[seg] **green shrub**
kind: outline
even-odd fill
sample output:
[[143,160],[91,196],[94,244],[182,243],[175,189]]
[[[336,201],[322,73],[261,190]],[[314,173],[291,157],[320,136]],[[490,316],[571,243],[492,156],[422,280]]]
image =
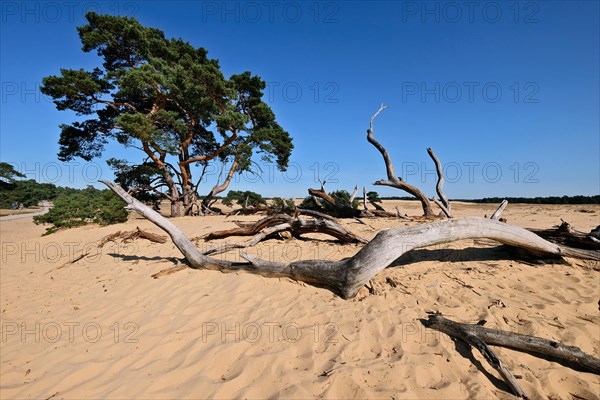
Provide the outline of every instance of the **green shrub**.
[[[310,209],[316,209],[323,208],[327,210],[331,210],[337,208],[325,200],[319,199],[319,203],[311,196],[306,196],[302,202],[299,206],[299,208]],[[329,193],[330,196],[334,198],[336,202],[339,207],[350,206],[350,194],[345,190],[340,190]],[[357,199],[354,199],[351,206],[353,208],[357,208],[359,203]],[[321,203],[322,207],[318,204]]]
[[299,208],[304,209],[318,209],[321,207],[320,206],[314,198],[313,196],[308,196],[303,199],[303,200],[299,206]]
[[52,200],[62,195],[75,192],[75,189],[59,187],[49,183],[39,183],[32,179],[30,180],[24,180],[9,182],[0,181],[0,208],[11,208],[13,203],[21,203],[26,207],[34,206],[43,200]]
[[274,211],[278,213],[287,212],[292,212],[295,208],[295,204],[293,199],[284,199],[280,197],[272,198],[272,202],[271,206],[273,210]]
[[375,203],[377,202],[381,202],[381,199],[376,191],[370,191],[366,193],[367,197],[368,200]]
[[223,204],[227,206],[232,206],[234,199],[237,203],[237,204],[245,208],[245,207],[249,206],[253,207],[257,207],[261,205],[266,205],[266,201],[260,194],[250,191],[232,191],[234,190],[228,192],[227,196],[222,200]]
[[52,226],[47,229],[45,234],[49,234],[63,228],[70,228],[85,225],[91,223],[97,223],[101,225],[108,225],[127,221],[127,212],[124,208],[126,203],[110,190],[98,190],[92,187],[74,193],[59,197],[54,201],[54,205],[46,214],[34,217],[35,224],[51,224]]

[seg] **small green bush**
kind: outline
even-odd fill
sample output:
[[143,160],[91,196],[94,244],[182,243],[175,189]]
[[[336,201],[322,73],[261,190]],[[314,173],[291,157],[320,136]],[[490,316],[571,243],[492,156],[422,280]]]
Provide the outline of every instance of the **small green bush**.
[[294,200],[292,199],[284,199],[280,197],[272,198],[272,202],[271,207],[276,213],[292,212],[295,208]]
[[377,192],[373,191],[370,191],[366,193],[367,197],[368,200],[375,203],[376,202],[380,202],[382,201]]
[[223,204],[227,206],[232,206],[234,200],[239,205],[243,207],[249,206],[252,207],[257,207],[261,205],[266,205],[266,201],[260,194],[250,191],[232,191],[234,190],[228,192],[227,196],[222,200]]
[[315,200],[313,196],[308,196],[303,199],[303,200],[299,206],[299,208],[304,209],[319,209],[320,207],[316,200]]
[[126,203],[110,190],[98,190],[92,187],[88,187],[87,189],[63,196],[56,199],[52,208],[46,214],[34,217],[35,224],[51,224],[52,226],[47,229],[45,235],[52,233],[63,228],[70,228],[85,225],[91,223],[97,223],[101,225],[108,225],[127,221],[127,212],[124,208]]

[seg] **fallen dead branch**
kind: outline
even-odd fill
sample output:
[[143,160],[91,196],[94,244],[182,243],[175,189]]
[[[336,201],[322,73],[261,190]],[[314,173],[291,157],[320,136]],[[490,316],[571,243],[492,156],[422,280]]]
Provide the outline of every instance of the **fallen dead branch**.
[[147,231],[142,230],[138,227],[136,227],[136,230],[130,231],[118,231],[112,234],[110,234],[104,237],[99,241],[98,248],[102,248],[106,244],[109,242],[118,240],[120,239],[122,243],[127,243],[132,241],[136,239],[145,239],[157,243],[166,243],[167,237],[164,235],[155,234]]
[[288,232],[290,236],[301,238],[301,235],[308,233],[322,233],[334,237],[343,243],[367,243],[367,240],[349,231],[345,228],[333,221],[328,219],[311,219],[307,220],[296,217],[296,219],[286,214],[277,214],[261,219],[253,224],[239,223],[237,228],[209,233],[204,239],[209,240],[225,238],[232,236],[247,236],[254,235],[250,240],[240,243],[227,243],[206,251],[202,254],[209,255],[213,255],[223,253],[231,250],[253,246],[261,241],[271,237],[275,234],[281,235],[284,232]]
[[173,223],[134,198],[113,182],[101,181],[128,204],[127,208],[139,213],[169,234],[174,243],[186,258],[191,268],[215,270],[224,272],[243,271],[271,277],[286,277],[328,288],[345,299],[354,297],[367,282],[405,253],[413,249],[465,239],[487,238],[505,244],[549,254],[596,260],[600,261],[600,251],[584,251],[552,243],[523,228],[492,220],[476,217],[451,220],[408,227],[390,229],[379,232],[374,238],[352,257],[338,261],[320,260],[304,260],[288,263],[267,261],[255,258],[243,253],[240,255],[248,262],[234,262],[212,258],[203,254]]
[[56,270],[64,268],[70,265],[74,264],[83,259],[90,254],[88,253],[90,252],[82,252],[81,254],[57,267],[50,270],[45,273],[48,274]]
[[505,200],[503,200],[497,209],[492,215],[490,218],[491,219],[495,220],[499,220],[502,213],[508,204],[508,202],[505,198]]
[[189,267],[185,264],[177,264],[177,265],[166,268],[150,276],[153,277],[151,278],[157,279],[160,277],[168,275],[187,269]]
[[597,233],[600,229],[600,225],[589,233],[583,232],[573,229],[570,224],[562,220],[562,224],[549,229],[529,229],[533,232],[547,240],[556,243],[576,248],[592,250],[600,250],[600,241],[597,237]]
[[515,395],[524,398],[528,398],[512,374],[488,345],[494,345],[506,347],[521,351],[549,356],[599,375],[600,375],[600,360],[583,352],[577,347],[564,345],[553,340],[494,329],[486,328],[479,324],[467,324],[455,322],[444,317],[439,313],[431,313],[426,320],[420,320],[425,326],[447,334],[452,337],[460,340],[478,349],[489,363],[498,370]]

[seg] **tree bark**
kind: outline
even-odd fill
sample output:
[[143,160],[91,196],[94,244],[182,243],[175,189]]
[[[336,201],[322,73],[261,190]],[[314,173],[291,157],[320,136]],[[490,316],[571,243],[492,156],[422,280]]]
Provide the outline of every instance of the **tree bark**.
[[345,299],[354,297],[365,283],[387,267],[403,254],[412,249],[460,240],[486,238],[510,245],[544,253],[600,260],[600,252],[583,252],[548,242],[526,229],[492,220],[478,217],[473,217],[411,227],[395,228],[382,231],[351,258],[336,261],[320,260],[303,260],[290,263],[274,262],[256,259],[246,254],[240,254],[249,262],[233,262],[215,259],[205,256],[193,244],[174,224],[128,194],[119,186],[111,182],[101,181],[117,194],[128,204],[128,208],[141,214],[169,234],[174,243],[189,262],[192,268],[201,269],[218,270],[223,272],[236,271],[245,271],[265,276],[286,277],[328,288]]

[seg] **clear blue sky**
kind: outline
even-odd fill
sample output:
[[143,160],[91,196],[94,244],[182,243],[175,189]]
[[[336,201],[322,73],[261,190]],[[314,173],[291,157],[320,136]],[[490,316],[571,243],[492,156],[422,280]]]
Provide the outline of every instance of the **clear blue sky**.
[[[287,176],[266,164],[258,177],[247,175],[233,181],[230,189],[257,191],[267,196],[305,196],[307,187],[317,187],[316,174],[327,181],[327,190],[351,189],[357,184],[385,195],[406,195],[398,190],[371,185],[386,175],[380,154],[365,140],[369,119],[382,101],[389,106],[375,121],[375,135],[390,151],[398,175],[433,196],[436,178],[425,148],[432,147],[445,165],[447,176],[446,192],[452,199],[503,196],[595,195],[600,193],[600,128],[599,1],[472,2],[368,1],[321,2],[284,1],[233,2],[211,1],[1,2],[1,161],[13,163],[31,178],[80,188],[98,178],[113,178],[104,159],[114,156],[136,161],[142,160],[139,150],[108,146],[103,158],[90,163],[79,160],[65,165],[57,160],[59,124],[71,122],[75,116],[59,110],[37,90],[43,76],[59,73],[59,68],[92,68],[100,63],[95,54],[83,53],[75,27],[85,23],[83,16],[88,10],[136,17],[142,24],[163,29],[168,37],[180,37],[209,50],[209,56],[219,59],[225,75],[251,70],[269,83],[265,98],[277,115],[278,121],[293,136],[295,146]],[[200,191],[208,191],[216,179],[216,167]]]

